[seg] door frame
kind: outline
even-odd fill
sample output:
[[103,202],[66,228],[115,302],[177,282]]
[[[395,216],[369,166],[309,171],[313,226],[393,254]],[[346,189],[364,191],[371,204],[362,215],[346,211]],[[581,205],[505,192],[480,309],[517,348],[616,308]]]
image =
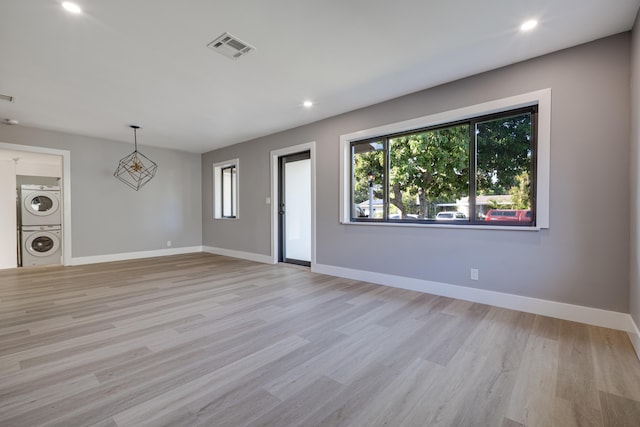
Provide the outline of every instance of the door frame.
[[72,255],[71,210],[71,196],[70,151],[66,150],[54,149],[35,146],[6,143],[0,142],[0,149],[15,151],[20,151],[61,156],[62,158],[62,204],[63,208],[62,213],[62,264],[66,266],[73,264]]
[[310,151],[311,171],[311,268],[314,268],[316,261],[316,168],[315,141],[310,142],[270,151],[271,161],[271,192],[269,202],[271,205],[271,257],[274,264],[278,264],[279,254],[279,217],[278,213],[279,185],[278,171],[279,167],[279,158],[287,155],[294,154],[306,151]]
[[[281,208],[284,196],[283,193],[286,187],[286,182],[282,182],[283,175],[285,181],[287,180],[286,173],[286,164],[304,160],[309,160],[309,175],[310,173],[310,151],[306,150],[301,152],[293,154],[280,156],[278,158],[278,167],[279,191],[277,203],[278,209],[278,230],[277,237],[279,246],[278,261],[286,263],[310,267],[310,261],[288,258],[286,255],[286,243],[285,232],[282,228],[287,226],[287,217],[286,213],[288,208],[285,205],[285,215],[280,214],[282,210]],[[309,178],[309,185],[311,185],[311,181]],[[308,242],[311,246],[311,241]],[[287,203],[285,199],[285,204]]]

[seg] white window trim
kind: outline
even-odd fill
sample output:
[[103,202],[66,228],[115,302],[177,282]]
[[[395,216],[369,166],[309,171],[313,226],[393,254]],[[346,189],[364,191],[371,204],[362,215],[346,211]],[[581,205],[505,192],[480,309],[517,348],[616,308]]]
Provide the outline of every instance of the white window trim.
[[[426,116],[342,135],[340,137],[340,223],[345,224],[367,226],[386,226],[444,228],[495,229],[506,230],[537,230],[549,228],[550,145],[551,139],[551,89],[547,88],[537,91],[527,93]],[[351,222],[350,193],[351,178],[350,173],[350,143],[354,141],[413,130],[466,119],[525,107],[538,104],[536,195],[536,227],[467,225],[408,223],[370,222]]]
[[[216,163],[212,165],[213,177],[213,219],[232,220],[237,220],[239,217],[239,184],[240,178],[239,163],[239,159],[234,159],[222,162]],[[234,196],[236,209],[235,213],[235,217],[231,218],[222,216],[222,202],[221,198],[222,190],[221,170],[230,166],[235,166],[236,176],[236,187]]]

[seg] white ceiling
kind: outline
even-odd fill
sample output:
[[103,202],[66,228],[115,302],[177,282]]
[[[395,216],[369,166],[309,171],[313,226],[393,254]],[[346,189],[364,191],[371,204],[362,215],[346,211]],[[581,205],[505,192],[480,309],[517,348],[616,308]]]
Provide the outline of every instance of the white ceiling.
[[62,166],[62,156],[39,153],[23,151],[0,149],[0,161],[7,161],[11,160],[19,162],[23,162],[31,164],[40,164],[56,166]]
[[[80,16],[67,13],[56,0],[0,0],[0,94],[15,96],[15,102],[0,101],[0,119],[18,119],[22,125],[130,142],[134,139],[128,124],[137,123],[144,127],[138,134],[139,143],[200,153],[322,119],[453,80],[631,29],[640,0],[292,0],[198,0],[184,1],[152,0],[76,0],[84,11]],[[208,49],[206,45],[225,31],[258,48],[235,62]],[[519,24],[533,17],[541,22],[533,32],[519,33]],[[308,110],[301,105],[307,98],[316,104]]]

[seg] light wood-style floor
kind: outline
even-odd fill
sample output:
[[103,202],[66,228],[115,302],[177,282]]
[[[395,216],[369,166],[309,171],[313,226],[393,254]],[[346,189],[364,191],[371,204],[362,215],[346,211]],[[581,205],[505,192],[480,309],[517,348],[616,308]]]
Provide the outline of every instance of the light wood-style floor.
[[509,426],[640,426],[640,366],[626,333],[441,297],[315,274],[303,269],[253,263],[207,254],[186,255],[85,266],[5,270],[0,273],[0,426],[278,426]]

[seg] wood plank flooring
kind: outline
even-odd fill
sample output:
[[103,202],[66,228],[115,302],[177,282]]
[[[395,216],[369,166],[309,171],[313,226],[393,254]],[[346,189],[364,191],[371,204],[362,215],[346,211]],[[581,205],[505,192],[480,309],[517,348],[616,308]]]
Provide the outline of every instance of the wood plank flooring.
[[303,269],[255,263],[207,254],[192,254],[85,266],[0,270],[0,426],[234,426],[399,426],[640,426],[640,364],[625,333],[452,299],[311,273]]

